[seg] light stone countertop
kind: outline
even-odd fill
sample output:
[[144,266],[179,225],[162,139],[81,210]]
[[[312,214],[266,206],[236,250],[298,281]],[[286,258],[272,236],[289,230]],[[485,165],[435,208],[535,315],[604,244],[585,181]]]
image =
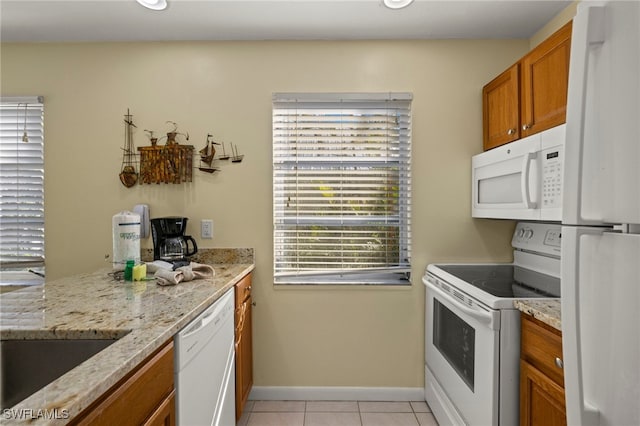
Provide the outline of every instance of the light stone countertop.
[[[34,286],[0,295],[0,335],[3,340],[42,339],[119,338],[117,341],[42,389],[11,408],[11,412],[5,409],[1,414],[2,424],[64,424],[80,413],[221,296],[254,268],[253,249],[244,249],[243,256],[229,255],[229,251],[222,253],[203,253],[197,261],[222,259],[246,263],[211,263],[215,271],[214,278],[190,281],[167,287],[159,286],[153,281],[129,282],[117,281],[110,275],[111,268],[46,282],[44,286]],[[38,410],[57,410],[59,419],[46,419],[37,416]],[[15,414],[22,416],[22,420],[15,420]]]
[[522,300],[518,300],[514,301],[514,306],[521,311],[561,331],[561,304],[560,299],[547,300],[531,299],[526,299]]

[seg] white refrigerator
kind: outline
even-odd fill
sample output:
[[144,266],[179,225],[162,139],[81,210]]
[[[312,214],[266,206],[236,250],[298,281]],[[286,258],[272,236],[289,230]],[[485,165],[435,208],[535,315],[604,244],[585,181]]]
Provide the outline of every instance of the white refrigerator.
[[563,350],[568,425],[578,426],[599,425],[624,426],[640,426],[640,102],[640,2],[636,1],[580,2],[573,24],[569,78],[564,176],[561,287]]

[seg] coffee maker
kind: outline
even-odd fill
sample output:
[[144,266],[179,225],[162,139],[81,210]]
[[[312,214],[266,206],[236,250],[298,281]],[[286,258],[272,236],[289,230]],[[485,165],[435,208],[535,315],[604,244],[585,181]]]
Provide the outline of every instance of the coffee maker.
[[[164,217],[151,219],[151,223],[153,243],[154,260],[161,260],[175,264],[178,263],[184,264],[189,262],[189,257],[197,253],[197,246],[196,242],[192,237],[185,234],[188,218],[184,217]],[[189,248],[189,242],[191,242],[191,251]]]

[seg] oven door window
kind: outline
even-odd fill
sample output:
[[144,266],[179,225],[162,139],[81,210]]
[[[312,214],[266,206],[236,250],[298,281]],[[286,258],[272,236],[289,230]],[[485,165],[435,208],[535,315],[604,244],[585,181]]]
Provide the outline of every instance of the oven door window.
[[474,390],[475,340],[475,329],[468,324],[436,299],[434,299],[433,338],[433,344],[467,385],[473,393]]

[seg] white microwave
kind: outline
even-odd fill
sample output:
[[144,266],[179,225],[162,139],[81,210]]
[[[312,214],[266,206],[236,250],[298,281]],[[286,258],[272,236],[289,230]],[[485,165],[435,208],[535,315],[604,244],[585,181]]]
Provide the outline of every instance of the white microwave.
[[483,218],[553,221],[560,221],[562,216],[563,167],[564,159],[565,124],[547,130],[479,154],[472,157],[472,217]]

